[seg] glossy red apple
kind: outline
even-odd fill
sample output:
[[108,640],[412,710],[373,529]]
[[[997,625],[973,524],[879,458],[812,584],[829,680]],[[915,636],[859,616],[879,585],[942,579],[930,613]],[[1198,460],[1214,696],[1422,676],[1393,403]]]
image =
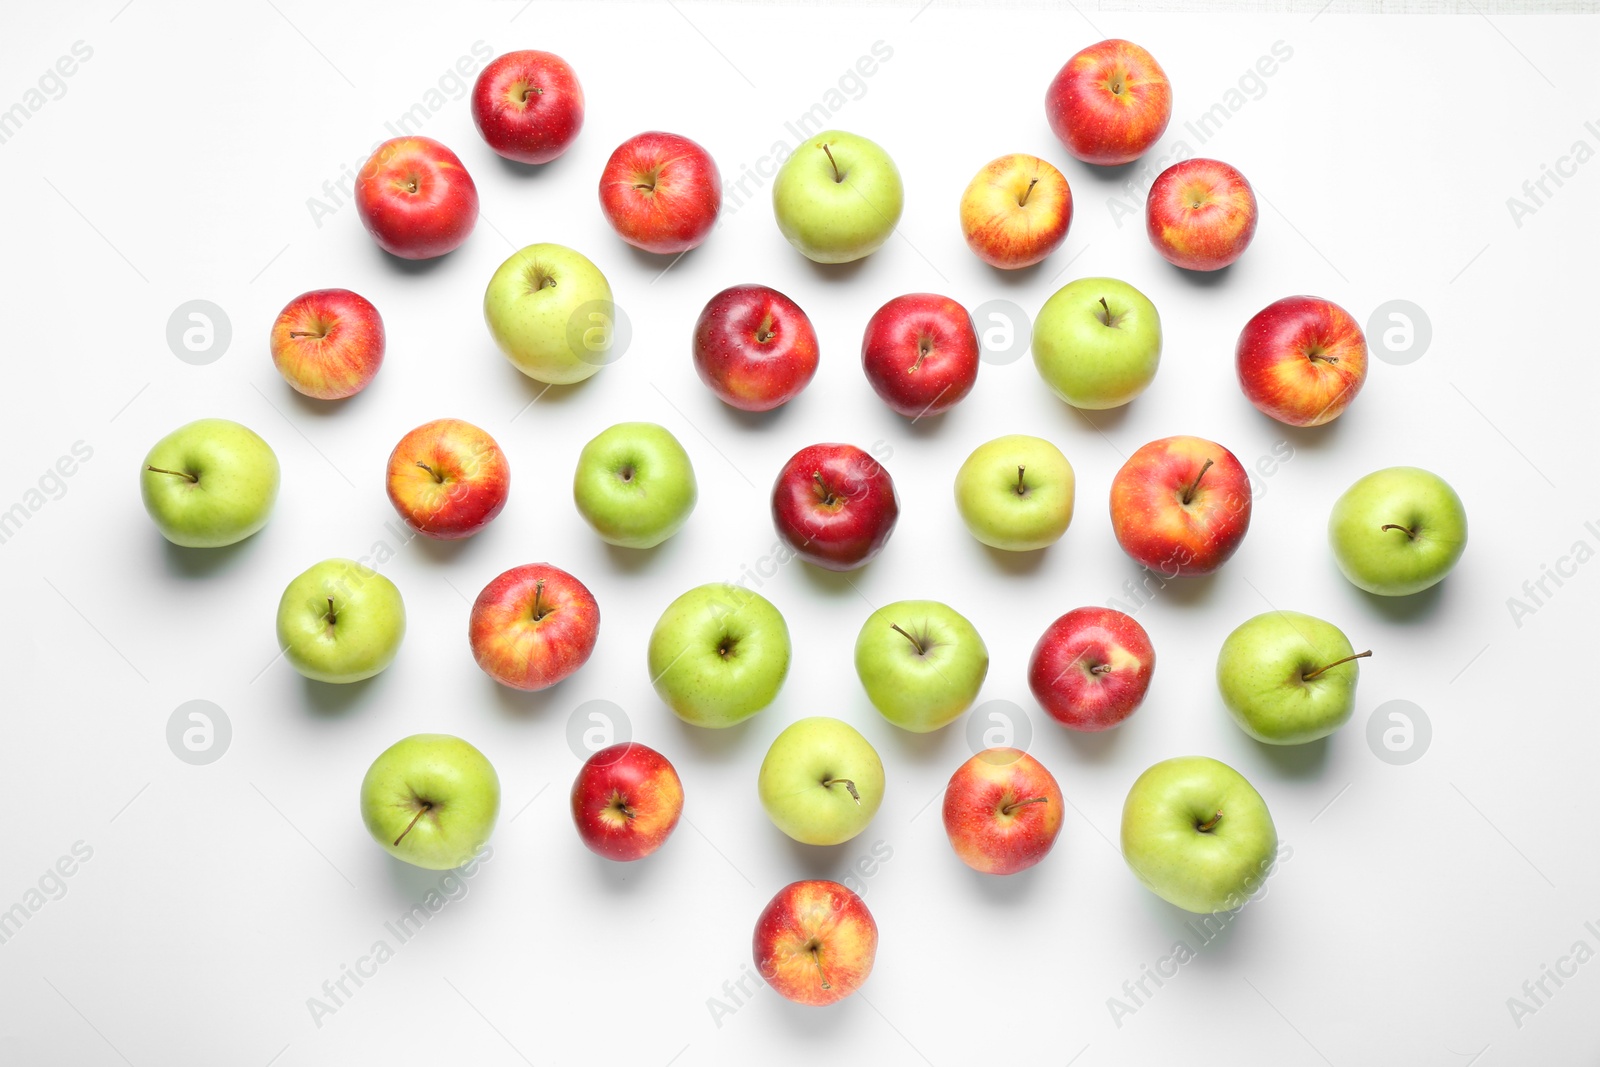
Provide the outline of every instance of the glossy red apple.
[[403,520],[418,533],[439,540],[459,540],[477,533],[502,510],[508,497],[510,474],[507,458],[493,437],[473,424],[457,419],[448,418],[431,421],[410,431],[396,444],[388,460],[386,484],[389,499]]
[[1052,129],[1071,155],[1084,162],[1104,166],[1128,163],[1140,156],[1161,137],[1171,117],[1172,91],[1166,73],[1146,49],[1125,40],[1110,39],[1084,48],[1067,61],[1046,91],[1045,112]]
[[1293,426],[1318,426],[1336,419],[1356,397],[1365,381],[1368,365],[1367,345],[1359,325],[1347,311],[1328,300],[1307,296],[1290,296],[1272,303],[1252,317],[1241,332],[1236,349],[1236,367],[1241,388],[1254,407],[1275,420]]
[[962,861],[978,872],[1009,876],[1038,864],[1052,848],[1061,830],[1064,807],[1063,798],[1056,780],[1036,759],[1017,749],[993,747],[972,757],[954,771],[943,797],[943,821],[951,846]]
[[596,642],[600,618],[597,602],[583,583],[565,571],[543,563],[522,565],[502,573],[481,591],[471,608],[468,638],[477,664],[491,677],[507,687],[531,691],[547,688],[570,676],[590,658]]
[[304,395],[319,399],[343,399],[363,390],[380,370],[385,351],[385,328],[377,310],[367,299],[347,289],[321,289],[304,293],[292,300],[280,313],[271,330],[269,348],[275,367],[291,387]]
[[795,302],[773,288],[746,283],[725,289],[708,300],[695,325],[692,344],[693,363],[701,380],[721,401],[741,410],[758,412],[771,410],[787,402],[805,388],[816,372],[819,356],[817,338],[809,318]]
[[1153,246],[1168,261],[1181,268],[1198,271],[1214,271],[1230,265],[1240,257],[1253,239],[1258,221],[1258,207],[1251,185],[1236,168],[1216,160],[1197,158],[1176,163],[1159,175],[1149,191],[1146,208],[1147,233]]
[[1252,500],[1248,474],[1229,450],[1214,442],[1191,436],[1174,436],[1151,442],[1138,449],[1114,476],[1110,497],[1111,523],[1120,546],[1137,562],[1164,577],[1204,575],[1213,572],[1235,553],[1249,526]]
[[426,259],[441,256],[460,246],[472,232],[478,215],[478,195],[473,181],[457,156],[447,146],[425,136],[395,138],[381,144],[364,164],[355,183],[355,202],[362,222],[381,249],[405,259]]
[[887,470],[867,452],[848,444],[816,444],[800,450],[786,463],[775,481],[772,498],[773,519],[779,535],[801,559],[829,570],[844,571],[860,567],[877,555],[889,538],[898,519],[899,505],[893,482]]
[[1082,607],[1060,616],[1045,630],[1033,648],[1028,667],[1028,683],[1037,701],[1052,718],[1070,728],[1083,731],[1102,731],[1122,723],[1140,706],[1147,692],[1155,664],[1155,654],[1146,630],[1128,614],[1110,608]]
[[761,912],[753,936],[753,955],[758,974],[779,994],[796,1003],[819,1006],[835,1003],[852,994],[865,982],[873,967],[878,943],[877,925],[861,898],[845,886],[830,880],[795,881],[778,892]]
[[678,254],[700,245],[714,227],[721,205],[721,178],[712,156],[696,142],[675,134],[652,131],[632,136],[613,152],[600,177],[599,194],[603,212],[618,235],[629,244],[654,254]]
[[503,157],[527,164],[543,164],[561,155],[577,137],[584,121],[585,105],[583,92],[573,69],[558,55],[538,50],[520,50],[501,55],[485,67],[474,84],[471,100],[471,115],[480,134],[492,150]]
[[861,351],[862,366],[871,386],[893,411],[913,419],[942,413],[963,399],[975,384],[981,354],[972,317],[961,304],[947,297],[928,293],[915,293],[896,297],[879,308],[866,325]]
[[634,861],[649,855],[662,846],[678,824],[685,799],[681,782],[672,764],[662,754],[637,742],[626,742],[595,751],[584,764],[574,782],[570,796],[571,812],[581,840],[596,854],[615,861]]

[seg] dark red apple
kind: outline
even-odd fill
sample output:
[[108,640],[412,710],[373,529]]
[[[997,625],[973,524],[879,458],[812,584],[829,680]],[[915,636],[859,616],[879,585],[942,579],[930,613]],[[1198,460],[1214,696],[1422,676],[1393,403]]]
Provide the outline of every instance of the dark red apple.
[[636,742],[625,742],[596,751],[584,764],[574,782],[569,799],[576,828],[585,845],[598,855],[617,861],[636,861],[659,849],[677,826],[685,800],[681,782],[671,762],[657,751]]
[[518,50],[499,56],[484,68],[474,84],[471,101],[472,119],[485,142],[499,155],[522,163],[543,164],[561,155],[576,138],[582,126],[585,112],[584,94],[572,67],[556,54],[535,50]]
[[869,321],[864,334],[861,353],[863,368],[872,387],[891,409],[904,416],[915,418],[943,413],[970,393],[978,372],[980,348],[971,316],[961,304],[947,297],[926,293],[913,293],[894,298],[880,308]]
[[1047,628],[1033,648],[1028,667],[1028,683],[1036,699],[1048,714],[1066,727],[1084,731],[1102,731],[1120,724],[1138,708],[1147,693],[1156,659],[1146,630],[1131,616],[1110,608],[1082,607],[1062,615]]
[[772,512],[778,533],[801,559],[829,570],[842,571],[858,568],[874,558],[887,542],[898,519],[898,499],[889,472],[867,452],[848,444],[814,444],[796,453],[782,468],[773,487]]
[[459,159],[449,148],[429,137],[413,136],[390,139],[379,146],[363,166],[355,182],[355,201],[361,221],[382,250],[405,259],[426,259],[441,256],[460,246],[472,232],[478,215],[479,200],[474,182]]
[[627,243],[654,254],[677,254],[699,246],[714,227],[721,205],[721,179],[711,155],[695,141],[675,134],[654,131],[637,134],[618,147],[610,157],[600,178],[599,193],[602,209],[613,228]]
[[724,402],[743,411],[769,411],[793,399],[810,381],[817,370],[819,355],[817,338],[809,318],[795,302],[773,288],[746,283],[727,288],[712,297],[699,316],[694,329],[692,348],[695,369],[706,386]]

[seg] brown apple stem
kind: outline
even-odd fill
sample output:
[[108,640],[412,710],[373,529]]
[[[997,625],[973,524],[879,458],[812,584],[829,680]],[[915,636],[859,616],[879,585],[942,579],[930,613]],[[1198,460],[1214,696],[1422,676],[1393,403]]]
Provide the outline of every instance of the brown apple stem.
[[850,779],[838,778],[829,778],[823,780],[822,784],[826,787],[830,787],[835,784],[844,784],[849,793],[858,805],[860,804],[860,795],[854,782]]
[[918,355],[913,365],[909,368],[908,373],[914,373],[919,370],[926,358],[932,350],[932,344],[928,339],[924,338],[919,341]]
[[1219,824],[1224,814],[1219,809],[1211,819],[1203,823],[1197,824],[1196,829],[1201,832],[1209,833]]
[[1030,194],[1037,183],[1038,179],[1035,178],[1030,180],[1027,188],[1024,192],[1019,200],[1019,207],[1025,205]]
[[1380,527],[1381,531],[1399,530],[1405,532],[1410,540],[1415,540],[1416,534],[1414,530],[1403,525],[1390,523]]
[[891,629],[905,637],[912,644],[918,655],[926,655],[927,650],[922,641],[912,635],[897,624],[891,623]]
[[536,580],[535,593],[535,598],[532,608],[532,617],[534,621],[538,621],[545,617],[545,613],[542,603],[542,595],[545,584],[545,579],[541,578]]
[[310,337],[321,339],[326,338],[327,334],[325,330],[321,331],[290,331],[289,337],[295,339]]
[[823,143],[821,146],[828,158],[834,173],[836,183],[842,183],[843,179],[842,175],[828,145]]
[[1104,297],[1100,297],[1098,301],[1103,309],[1102,323],[1108,326],[1114,325],[1114,317],[1109,308],[1108,303]]
[[1017,465],[1018,476],[1015,491],[1019,496],[1025,495],[1026,491],[1024,480],[1025,465]]
[[622,813],[628,820],[632,820],[637,817],[626,800],[619,795],[614,793],[611,800],[611,806]]
[[1214,461],[1210,458],[1207,458],[1198,474],[1191,484],[1184,491],[1181,501],[1184,505],[1188,505],[1191,501],[1206,471],[1212,466]]
[[335,625],[337,618],[337,614],[334,604],[334,600],[331,596],[327,598],[328,609],[325,615],[326,622],[330,625]]
[[1018,808],[1022,806],[1040,803],[1048,803],[1048,797],[1039,796],[1013,802],[1003,806],[1001,810],[1004,815],[1011,815]]
[[1302,674],[1301,681],[1307,681],[1314,679],[1332,668],[1358,659],[1371,657],[1373,653],[1371,649],[1348,656],[1327,664],[1307,674]]
[[818,489],[823,495],[822,502],[824,506],[833,506],[836,502],[836,498],[832,491],[825,484],[819,471],[814,471],[813,476],[814,481]]
[[774,334],[772,319],[770,313],[763,319],[756,332],[755,337],[758,343],[765,344],[773,338]]
[[813,943],[809,947],[809,951],[817,967],[822,989],[826,990],[831,988],[826,976],[820,956],[820,945]]
[[172,470],[151,466],[147,466],[147,470],[151,472],[160,473],[184,478],[192,483],[198,483],[199,479],[198,476],[185,472]]
[[432,802],[423,801],[421,807],[406,828],[393,842],[393,846],[398,846],[403,839],[414,827],[424,814],[431,810],[433,806]]
[[1110,673],[1114,668],[1109,664],[1098,664],[1090,668],[1090,674],[1103,674]]
[[442,484],[444,480],[442,472],[420,461],[415,464],[420,468],[425,470],[432,475],[437,484]]

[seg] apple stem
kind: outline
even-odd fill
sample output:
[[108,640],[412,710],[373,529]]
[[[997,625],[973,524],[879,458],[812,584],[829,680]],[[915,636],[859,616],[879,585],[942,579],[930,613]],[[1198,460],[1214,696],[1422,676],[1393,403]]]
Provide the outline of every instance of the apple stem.
[[325,615],[326,622],[330,625],[336,624],[337,614],[334,603],[334,598],[330,597],[327,597],[328,610]]
[[843,179],[842,175],[828,145],[823,143],[821,146],[828,158],[833,170],[836,183],[842,183]]
[[1196,829],[1201,832],[1208,833],[1212,831],[1219,823],[1223,816],[1223,814],[1219,809],[1212,818],[1205,822],[1196,825]]
[[546,615],[542,603],[542,595],[545,584],[545,579],[541,578],[536,580],[535,593],[535,598],[532,608],[532,615],[533,621],[539,621]]
[[890,628],[902,635],[912,644],[918,655],[926,655],[927,649],[924,643],[896,624],[892,623]]
[[1214,462],[1211,458],[1207,458],[1193,481],[1184,491],[1181,500],[1182,504],[1187,505],[1191,502],[1194,495],[1197,490],[1201,480],[1208,469],[1212,466]]
[[823,495],[822,502],[824,506],[833,506],[836,502],[836,498],[832,491],[828,489],[822,478],[820,471],[814,471],[813,478],[818,489]]
[[1017,495],[1021,496],[1026,495],[1026,486],[1024,482],[1025,465],[1017,465],[1018,476],[1015,491]]
[[1039,180],[1035,178],[1030,180],[1027,188],[1024,192],[1019,200],[1019,207],[1025,205],[1033,189]]
[[1115,327],[1116,323],[1116,317],[1110,310],[1108,303],[1104,297],[1100,297],[1098,301],[1104,311],[1100,317],[1103,324],[1109,327]]
[[442,472],[432,467],[421,461],[417,461],[416,466],[429,472],[433,477],[437,484],[442,484],[444,479]]
[[326,327],[318,330],[296,331],[291,331],[289,334],[290,338],[296,339],[308,337],[314,337],[318,339],[325,339],[327,335]]
[[850,779],[836,778],[828,778],[823,780],[821,784],[825,787],[830,787],[835,784],[844,784],[848,791],[859,807],[860,801],[860,795],[854,782]]
[[636,818],[635,813],[626,801],[619,793],[613,793],[611,800],[611,804],[614,808],[622,813],[627,819],[632,820]]
[[1113,669],[1112,665],[1103,663],[1092,666],[1090,669],[1090,674],[1103,674],[1110,673]]
[[1403,525],[1390,523],[1380,527],[1380,531],[1400,530],[1406,533],[1409,539],[1415,540],[1416,534],[1414,530]]
[[424,814],[431,810],[433,806],[432,802],[423,801],[421,807],[406,828],[393,842],[393,846],[398,846],[403,839],[414,827]]
[[758,343],[764,344],[770,341],[775,334],[773,327],[772,319],[769,313],[763,319],[756,332],[755,337]]
[[1048,803],[1048,797],[1039,796],[1017,801],[1004,805],[1001,810],[1002,814],[1010,816],[1016,809],[1022,806],[1040,803]]
[[1371,649],[1339,659],[1320,667],[1308,674],[1302,674],[1301,681],[1308,681],[1317,677],[1334,667],[1359,659],[1371,657],[1373,653]]
[[909,368],[908,373],[914,373],[919,370],[926,357],[931,351],[933,346],[931,342],[928,338],[924,337],[919,339],[918,355],[916,360],[913,365]]
[[822,965],[820,957],[820,945],[813,943],[809,945],[808,949],[818,969],[821,982],[821,988],[826,990],[831,988]]
[[198,483],[199,479],[198,476],[185,472],[160,468],[153,466],[147,466],[147,471],[181,477],[193,483]]

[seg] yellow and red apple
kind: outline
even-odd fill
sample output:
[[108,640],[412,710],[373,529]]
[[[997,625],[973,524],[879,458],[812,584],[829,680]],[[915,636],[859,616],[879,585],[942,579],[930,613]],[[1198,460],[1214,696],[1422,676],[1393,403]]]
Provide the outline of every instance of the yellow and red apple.
[[1168,261],[1181,268],[1198,271],[1214,271],[1230,265],[1240,257],[1253,239],[1258,221],[1258,205],[1249,181],[1233,166],[1216,160],[1197,158],[1176,163],[1160,174],[1149,191],[1146,208],[1147,233],[1154,247]]
[[1041,262],[1064,242],[1072,219],[1073,202],[1070,187],[1062,173],[1047,161],[1028,154],[1016,153],[999,157],[984,166],[968,185],[960,200],[960,224],[968,246],[982,261],[1000,269],[1018,269]]
[[393,449],[388,462],[386,484],[389,499],[403,520],[418,533],[439,540],[459,540],[477,533],[502,510],[508,497],[510,474],[506,455],[491,435],[476,426],[459,419],[447,418],[428,422],[407,433]]
[[537,563],[512,568],[488,583],[472,605],[469,622],[469,642],[478,665],[495,681],[512,688],[533,692],[552,686],[574,673],[590,658],[596,642],[600,618],[598,606],[588,588],[574,576],[549,564]]
[[1332,301],[1309,296],[1290,296],[1272,303],[1252,317],[1241,332],[1236,349],[1236,366],[1241,389],[1256,408],[1273,419],[1292,426],[1318,426],[1336,419],[1357,395],[1365,381],[1368,365],[1368,351],[1363,332],[1350,314]]
[[772,988],[791,1001],[814,1006],[830,1005],[854,993],[866,980],[873,967],[878,941],[877,925],[861,898],[845,886],[830,880],[808,880],[791,883],[776,894],[760,914],[753,936],[753,954],[758,973]]
[[1052,129],[1072,156],[1091,165],[1112,166],[1134,161],[1159,139],[1169,123],[1172,109],[1172,89],[1165,72],[1148,51],[1126,40],[1110,39],[1088,46],[1071,57],[1054,78],[1046,93],[1045,112]]
[[956,769],[946,788],[943,803],[943,822],[952,847],[961,861],[980,873],[1010,875],[1038,864],[1052,848],[1060,832],[1063,815],[1063,798],[1056,780],[1036,759],[1015,748],[991,748],[977,754]]
[[1215,571],[1235,552],[1249,527],[1252,497],[1248,474],[1233,454],[1218,443],[1192,436],[1174,436],[1150,442],[1138,449],[1115,474],[1110,492],[1110,512],[1115,535],[1122,548],[1138,563],[1164,577],[1204,575]]
[[321,289],[300,294],[281,311],[272,328],[268,345],[275,366],[288,384],[301,394],[318,399],[343,399],[364,389],[379,371],[385,352],[385,329],[377,309],[362,296],[346,289]]

